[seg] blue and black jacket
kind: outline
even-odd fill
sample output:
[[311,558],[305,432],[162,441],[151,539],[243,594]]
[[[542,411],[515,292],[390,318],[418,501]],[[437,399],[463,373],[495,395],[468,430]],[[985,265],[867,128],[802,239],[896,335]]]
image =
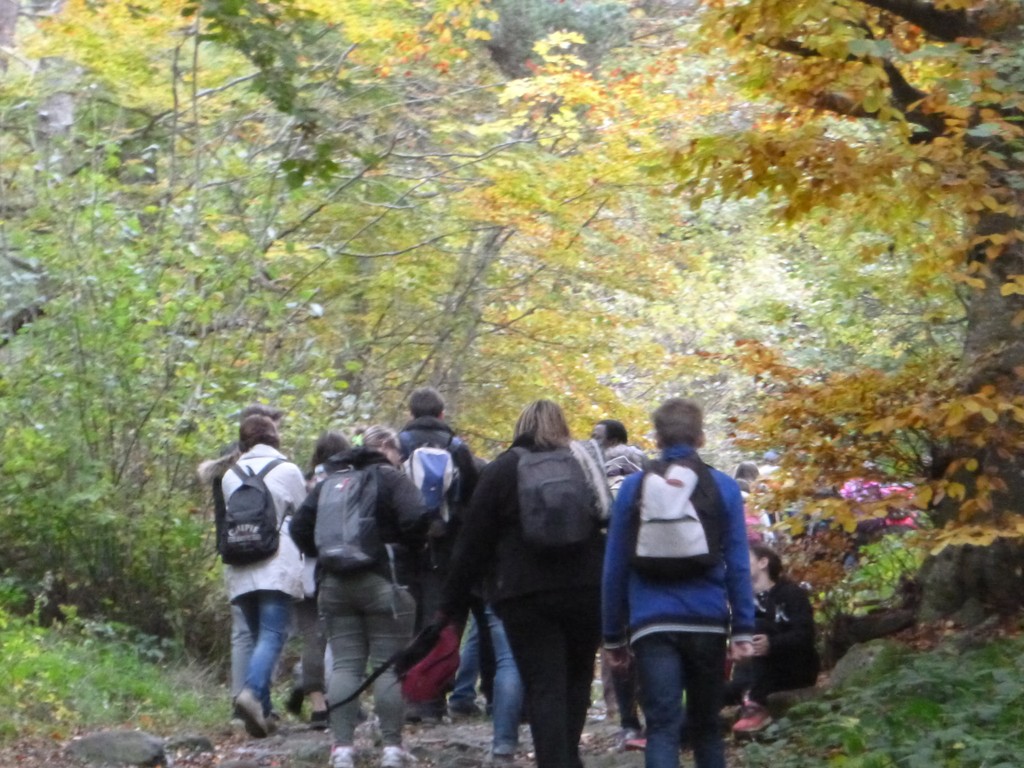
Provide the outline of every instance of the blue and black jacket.
[[[646,472],[638,472],[626,478],[616,498],[612,511],[604,563],[602,596],[604,642],[606,647],[616,647],[656,632],[710,632],[730,635],[734,641],[750,641],[754,628],[754,607],[743,505],[740,489],[734,480],[720,471],[710,468],[722,501],[722,561],[700,576],[678,581],[648,580],[630,569],[631,546],[634,540],[633,517],[637,512],[635,503]],[[693,454],[695,449],[686,445],[676,445],[663,450],[662,459],[667,463]]]

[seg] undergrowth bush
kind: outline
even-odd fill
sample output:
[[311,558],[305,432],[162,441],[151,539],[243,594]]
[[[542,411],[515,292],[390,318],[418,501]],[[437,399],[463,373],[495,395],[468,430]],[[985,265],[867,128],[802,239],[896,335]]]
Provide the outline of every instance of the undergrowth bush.
[[158,731],[180,730],[183,724],[199,728],[224,720],[226,696],[207,670],[187,661],[180,647],[171,642],[144,635],[126,625],[83,620],[70,611],[64,622],[48,628],[40,626],[35,615],[24,617],[12,614],[0,603],[0,644],[5,662],[0,667],[0,710],[6,714],[0,721],[0,740],[43,733],[65,737],[75,730],[118,726],[141,727]]
[[743,752],[744,768],[798,768],[826,765],[854,768],[931,768],[947,766],[962,768],[1013,768],[1020,765],[1024,747],[1024,651],[1022,638],[996,640],[984,647],[961,652],[952,641],[929,653],[906,651],[899,663],[865,674],[822,699],[797,706],[767,730],[764,743],[749,744]]

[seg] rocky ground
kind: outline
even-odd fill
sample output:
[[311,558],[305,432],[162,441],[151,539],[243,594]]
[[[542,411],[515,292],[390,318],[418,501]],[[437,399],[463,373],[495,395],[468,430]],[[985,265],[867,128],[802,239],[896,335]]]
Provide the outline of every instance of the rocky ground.
[[[111,765],[164,765],[170,768],[311,768],[328,766],[330,736],[326,731],[313,730],[295,720],[286,720],[275,735],[261,740],[251,739],[238,727],[227,725],[219,732],[208,734],[144,734],[137,731],[114,731],[81,735],[69,741],[38,739],[13,742],[0,750],[0,767],[5,768],[45,768]],[[483,718],[446,721],[437,725],[409,725],[406,732],[406,748],[417,760],[410,768],[487,768],[491,734],[491,723]],[[643,752],[618,752],[615,747],[618,724],[606,721],[602,712],[594,710],[591,714],[582,740],[587,768],[638,768],[643,765]],[[357,734],[360,768],[374,768],[379,750],[374,747],[372,724],[361,726]],[[515,767],[533,765],[528,726],[521,727],[521,748]]]

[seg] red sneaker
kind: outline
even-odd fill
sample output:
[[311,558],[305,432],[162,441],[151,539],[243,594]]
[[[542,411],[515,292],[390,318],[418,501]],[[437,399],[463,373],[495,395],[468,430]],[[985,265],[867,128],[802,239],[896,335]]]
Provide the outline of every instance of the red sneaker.
[[644,736],[637,735],[637,737],[625,739],[623,747],[624,751],[644,751],[646,748],[647,740]]
[[749,702],[742,707],[740,711],[740,717],[733,726],[732,730],[734,734],[746,734],[758,732],[766,727],[772,722],[772,718],[765,707],[759,704],[753,702]]

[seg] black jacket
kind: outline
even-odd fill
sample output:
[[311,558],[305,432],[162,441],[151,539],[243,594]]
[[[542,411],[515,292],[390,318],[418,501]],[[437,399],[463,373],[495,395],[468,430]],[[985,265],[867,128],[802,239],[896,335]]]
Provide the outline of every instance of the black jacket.
[[[482,470],[474,493],[464,516],[462,528],[457,538],[449,575],[445,583],[441,609],[450,618],[461,619],[465,614],[472,590],[483,579],[488,578],[488,601],[497,603],[536,593],[559,590],[596,590],[600,588],[603,561],[604,537],[596,525],[590,541],[579,551],[553,557],[530,548],[523,540],[518,515],[517,453],[509,449]],[[516,441],[515,447],[534,449],[532,439],[525,437]]]
[[815,628],[813,610],[806,591],[797,584],[787,580],[781,580],[768,590],[755,595],[755,632],[769,635],[769,649],[768,660],[773,667],[788,671],[790,678],[788,687],[800,687],[814,684],[820,667],[820,662],[815,643]]
[[[399,582],[406,583],[412,577],[415,553],[422,548],[428,523],[425,506],[420,492],[408,477],[389,463],[382,453],[361,447],[332,456],[325,464],[325,470],[330,474],[346,467],[361,469],[372,467],[378,474],[376,521],[381,542],[396,545]],[[321,489],[325,480],[312,489],[293,517],[290,528],[291,536],[304,555],[316,557],[315,530]],[[382,563],[379,569],[382,575],[389,575],[387,565]]]

